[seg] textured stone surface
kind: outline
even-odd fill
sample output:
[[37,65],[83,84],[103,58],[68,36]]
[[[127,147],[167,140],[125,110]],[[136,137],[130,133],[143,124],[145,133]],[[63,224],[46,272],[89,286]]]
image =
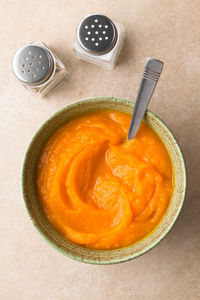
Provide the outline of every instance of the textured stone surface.
[[[1,62],[0,75],[0,138],[1,142],[0,153],[1,190],[0,213],[1,240],[0,247],[0,299],[33,300],[100,299],[200,299],[200,293],[200,219],[199,215],[200,207],[199,197],[200,193],[200,157],[199,153],[200,145],[200,86],[199,82],[200,52],[200,4],[198,0],[166,0],[162,1],[154,0],[123,0],[100,1],[86,0],[79,1],[53,0],[34,1],[24,0],[16,1],[0,0],[0,38],[1,42],[0,53]],[[187,197],[183,210],[174,228],[163,242],[147,254],[133,261],[117,265],[107,266],[86,265],[73,261],[52,249],[38,234],[31,223],[25,210],[20,190],[20,171],[24,154],[31,137],[45,119],[61,107],[78,99],[95,96],[114,96],[134,100],[145,61],[148,56],[163,60],[165,64],[163,73],[149,108],[162,118],[170,127],[178,139],[185,155],[189,181]],[[21,46],[34,40],[41,40],[51,47],[69,68],[71,75],[70,79],[50,96],[44,99],[32,96],[17,82],[11,72],[10,63],[14,52]],[[76,26],[84,15],[95,12],[106,14],[124,24],[126,29],[126,40],[116,68],[111,72],[96,66],[76,59],[72,50]]]

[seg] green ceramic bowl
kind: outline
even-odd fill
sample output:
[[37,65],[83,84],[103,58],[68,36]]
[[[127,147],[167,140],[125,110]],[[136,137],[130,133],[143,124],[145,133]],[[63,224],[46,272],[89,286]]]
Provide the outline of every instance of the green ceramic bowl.
[[145,116],[145,120],[157,133],[161,137],[169,152],[173,162],[175,178],[175,185],[171,203],[165,215],[160,223],[157,227],[150,235],[138,242],[128,247],[114,250],[94,250],[83,247],[73,243],[67,240],[54,229],[48,221],[43,212],[40,206],[39,200],[37,196],[35,183],[36,169],[39,155],[44,145],[48,138],[57,128],[70,119],[80,114],[91,111],[106,109],[112,109],[132,114],[134,103],[125,100],[113,98],[94,98],[79,101],[67,106],[56,113],[43,124],[33,138],[26,153],[22,173],[22,188],[24,200],[30,217],[35,226],[45,239],[55,248],[64,254],[78,261],[95,264],[110,264],[123,262],[137,257],[145,253],[154,247],[163,239],[173,226],[181,210],[184,200],[186,189],[186,171],[183,156],[179,146],[173,135],[164,123],[155,115],[148,110]]

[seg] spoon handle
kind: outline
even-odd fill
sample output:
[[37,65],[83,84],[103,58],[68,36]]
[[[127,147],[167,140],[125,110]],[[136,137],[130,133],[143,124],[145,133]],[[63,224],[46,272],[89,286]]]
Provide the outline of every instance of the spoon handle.
[[128,140],[130,140],[134,138],[135,137],[145,113],[148,105],[158,81],[163,68],[163,62],[160,61],[152,58],[148,58],[145,66],[140,85],[139,91],[137,96],[133,114],[128,134]]

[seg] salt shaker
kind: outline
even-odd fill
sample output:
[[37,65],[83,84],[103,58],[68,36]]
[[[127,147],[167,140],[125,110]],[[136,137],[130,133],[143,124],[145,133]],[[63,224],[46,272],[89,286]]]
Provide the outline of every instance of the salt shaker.
[[34,42],[30,44],[19,49],[14,56],[12,63],[13,72],[20,82],[33,94],[44,96],[48,95],[51,92],[63,82],[67,77],[68,79],[69,74],[63,63],[58,58],[44,43],[40,42]]
[[78,27],[75,41],[74,46],[74,50],[77,57],[86,61],[106,67],[108,69],[113,69],[115,65],[124,41],[125,33],[124,26],[116,21],[113,21],[105,15],[94,14],[87,16],[83,19]]

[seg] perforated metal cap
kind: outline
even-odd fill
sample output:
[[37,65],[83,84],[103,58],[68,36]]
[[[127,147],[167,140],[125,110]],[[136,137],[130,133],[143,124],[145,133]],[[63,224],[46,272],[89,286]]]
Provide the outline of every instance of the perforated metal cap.
[[52,73],[54,62],[53,64],[53,59],[51,55],[48,51],[41,47],[34,45],[29,45],[19,49],[14,56],[12,64],[14,73],[18,79],[22,81],[27,84],[34,85],[40,84],[44,82],[49,78]]
[[78,28],[77,33],[77,38],[80,45],[86,50],[95,54],[100,54],[108,52],[113,48],[116,42],[117,36],[117,31],[114,24],[113,23],[109,18],[103,15],[99,15],[95,14],[94,15],[90,15],[84,18],[81,22]]

